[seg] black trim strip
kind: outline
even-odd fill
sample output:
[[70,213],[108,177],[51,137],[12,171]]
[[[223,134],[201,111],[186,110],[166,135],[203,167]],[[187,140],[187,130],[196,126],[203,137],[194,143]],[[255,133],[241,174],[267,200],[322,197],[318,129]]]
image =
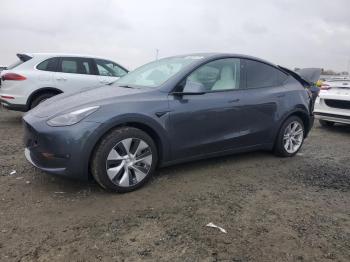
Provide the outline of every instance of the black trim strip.
[[5,100],[1,99],[0,100],[0,107],[2,106],[7,109],[10,110],[18,111],[23,112],[27,112],[28,110],[28,109],[26,105],[16,104],[12,104]]
[[350,116],[346,116],[333,114],[323,113],[314,112],[314,115],[318,115],[322,116],[331,117],[343,119],[350,119]]

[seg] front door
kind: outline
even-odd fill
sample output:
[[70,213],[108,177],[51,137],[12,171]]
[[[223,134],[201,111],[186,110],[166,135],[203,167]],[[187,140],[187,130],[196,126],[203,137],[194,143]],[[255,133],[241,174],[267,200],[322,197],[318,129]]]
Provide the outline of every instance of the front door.
[[93,88],[101,86],[96,75],[95,74],[92,59],[86,58],[66,57],[62,57],[59,62],[58,70],[59,72],[55,73],[54,76],[55,86],[64,92],[74,92],[86,89]]
[[[196,70],[183,81],[183,95],[169,94],[170,117],[172,152],[174,159],[178,159],[218,152],[234,148],[238,148],[242,146],[240,138],[245,135],[241,127],[242,119],[242,109],[244,98],[244,90],[240,90],[241,82],[241,70],[240,59],[234,58],[214,60],[202,66]],[[198,88],[199,85],[202,91],[197,93],[193,90]]]

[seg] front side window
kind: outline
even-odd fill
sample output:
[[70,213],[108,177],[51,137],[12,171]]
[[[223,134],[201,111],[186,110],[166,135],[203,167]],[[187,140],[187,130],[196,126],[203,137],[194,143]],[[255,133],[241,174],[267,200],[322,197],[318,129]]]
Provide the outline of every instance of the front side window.
[[98,73],[98,74],[102,76],[121,77],[127,74],[127,71],[125,70],[115,63],[107,60],[97,59],[95,59],[97,67]]
[[38,70],[46,71],[50,71],[53,72],[57,71],[57,68],[58,58],[50,58],[40,63],[37,67]]
[[253,88],[268,87],[275,86],[279,84],[282,84],[283,82],[287,77],[288,76],[279,70],[269,65],[265,64],[264,63],[252,60],[245,60],[246,82],[246,88]]
[[203,91],[210,91],[231,90],[240,88],[240,78],[241,72],[240,59],[236,58],[227,58],[225,59],[221,59],[210,62],[202,66],[197,69],[187,77],[184,89],[185,92],[194,92],[198,90],[198,88]]
[[60,67],[60,72],[66,73],[81,74],[93,74],[92,69],[91,62],[89,59],[85,58],[77,58],[63,57],[61,58]]
[[129,73],[120,79],[115,83],[118,85],[123,85],[154,88],[158,87],[164,83],[181,70],[187,66],[193,63],[199,59],[204,58],[201,56],[181,56],[175,57],[161,59],[144,65]]

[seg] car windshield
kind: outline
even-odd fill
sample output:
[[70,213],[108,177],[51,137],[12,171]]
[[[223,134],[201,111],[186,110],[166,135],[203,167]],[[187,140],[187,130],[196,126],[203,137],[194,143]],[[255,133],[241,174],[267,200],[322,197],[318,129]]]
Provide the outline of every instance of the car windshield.
[[164,83],[182,69],[188,65],[199,59],[204,58],[201,56],[185,56],[181,57],[176,57],[166,58],[152,62],[142,66],[131,72],[126,75],[115,82],[117,86],[140,87],[138,88],[146,87],[153,88],[158,87]]

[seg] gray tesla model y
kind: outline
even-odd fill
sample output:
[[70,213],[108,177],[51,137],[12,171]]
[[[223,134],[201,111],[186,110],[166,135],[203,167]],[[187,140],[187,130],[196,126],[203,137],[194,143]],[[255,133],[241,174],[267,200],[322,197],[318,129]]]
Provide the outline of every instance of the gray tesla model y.
[[105,189],[120,192],[132,191],[146,183],[158,167],[199,159],[253,150],[270,150],[281,156],[287,157],[295,155],[301,147],[313,123],[313,96],[309,79],[286,69],[257,58],[243,55],[227,54],[195,54],[166,58],[143,65],[111,85],[73,94],[63,94],[47,100],[24,116],[25,134],[25,155],[29,162],[45,172],[80,179],[92,177]]

